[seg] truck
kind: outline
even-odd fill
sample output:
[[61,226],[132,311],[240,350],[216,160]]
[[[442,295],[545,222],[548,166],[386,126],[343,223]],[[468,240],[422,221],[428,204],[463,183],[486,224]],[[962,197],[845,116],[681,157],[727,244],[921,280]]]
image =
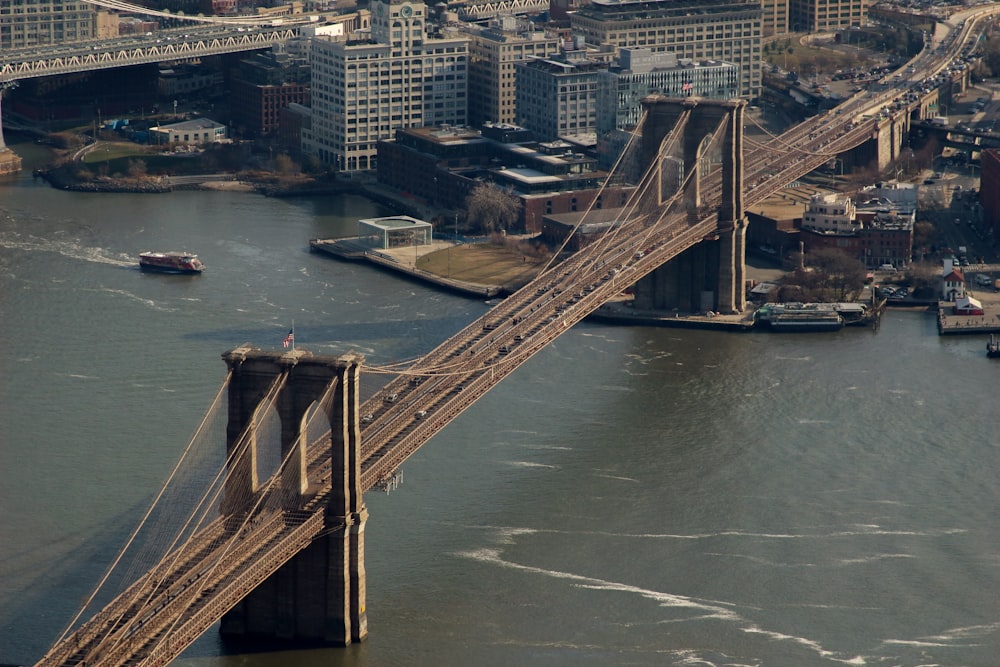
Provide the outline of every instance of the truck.
[[949,122],[948,117],[944,116],[934,116],[930,121],[930,125],[937,127],[947,127]]

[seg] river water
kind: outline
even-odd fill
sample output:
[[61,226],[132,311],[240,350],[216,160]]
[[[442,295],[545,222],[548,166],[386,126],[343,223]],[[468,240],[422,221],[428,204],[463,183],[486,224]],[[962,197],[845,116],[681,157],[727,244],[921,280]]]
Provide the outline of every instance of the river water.
[[[369,640],[350,648],[228,655],[214,631],[200,639],[176,664],[208,666],[770,665],[998,665],[1000,650],[1000,517],[998,505],[997,363],[986,359],[983,339],[938,337],[931,313],[889,311],[878,329],[795,335],[731,334],[584,323],[573,328],[439,434],[403,467],[403,485],[391,494],[370,493],[367,538]],[[145,196],[76,194],[53,190],[27,175],[0,186],[0,663],[31,664],[61,632],[110,561],[188,441],[226,375],[220,354],[244,342],[276,350],[293,319],[298,346],[322,353],[361,352],[377,365],[422,354],[489,307],[361,266],[308,253],[308,238],[353,235],[357,218],[389,213],[358,197],[275,200],[241,193],[191,192]],[[137,271],[136,254],[145,249],[198,251],[209,269],[199,277],[152,276]],[[38,155],[21,145],[28,171]]]

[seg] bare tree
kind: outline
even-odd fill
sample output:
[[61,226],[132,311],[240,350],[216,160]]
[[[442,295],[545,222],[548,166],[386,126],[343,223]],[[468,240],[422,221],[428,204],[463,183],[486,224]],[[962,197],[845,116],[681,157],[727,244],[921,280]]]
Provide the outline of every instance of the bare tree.
[[506,231],[510,230],[517,221],[520,213],[520,200],[510,192],[500,188],[492,183],[481,183],[476,185],[466,199],[466,219],[473,227],[487,233],[501,230]]
[[820,248],[810,254],[810,264],[819,269],[819,276],[820,286],[831,290],[836,293],[838,299],[845,299],[848,292],[860,289],[864,282],[867,272],[862,262],[847,255],[840,249],[832,248]]
[[135,180],[143,180],[147,175],[147,166],[145,161],[140,159],[130,159],[128,162],[128,173],[129,177]]

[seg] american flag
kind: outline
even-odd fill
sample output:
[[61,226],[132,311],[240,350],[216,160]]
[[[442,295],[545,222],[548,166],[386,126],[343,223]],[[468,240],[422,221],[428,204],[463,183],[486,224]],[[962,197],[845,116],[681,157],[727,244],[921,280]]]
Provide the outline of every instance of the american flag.
[[693,90],[693,83],[689,81],[682,84],[681,91],[685,92]]
[[290,329],[283,341],[283,347],[288,348],[294,341],[294,329]]

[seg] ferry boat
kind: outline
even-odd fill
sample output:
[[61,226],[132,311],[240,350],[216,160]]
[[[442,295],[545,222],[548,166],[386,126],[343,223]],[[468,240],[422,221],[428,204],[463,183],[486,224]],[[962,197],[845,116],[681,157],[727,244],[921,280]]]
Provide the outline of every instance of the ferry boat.
[[990,358],[1000,358],[1000,337],[994,334],[990,334],[987,344],[987,356]]
[[200,274],[205,268],[198,256],[190,253],[174,252],[155,252],[147,251],[140,254],[140,269],[144,271],[179,274]]
[[771,330],[783,332],[787,331],[802,332],[833,331],[840,330],[844,325],[843,318],[836,312],[786,312],[772,316],[769,322]]
[[845,323],[845,318],[838,312],[837,304],[818,304],[787,303],[783,304],[768,304],[760,308],[754,315],[756,322],[767,324],[772,331],[812,332],[817,331],[836,331],[842,329]]

